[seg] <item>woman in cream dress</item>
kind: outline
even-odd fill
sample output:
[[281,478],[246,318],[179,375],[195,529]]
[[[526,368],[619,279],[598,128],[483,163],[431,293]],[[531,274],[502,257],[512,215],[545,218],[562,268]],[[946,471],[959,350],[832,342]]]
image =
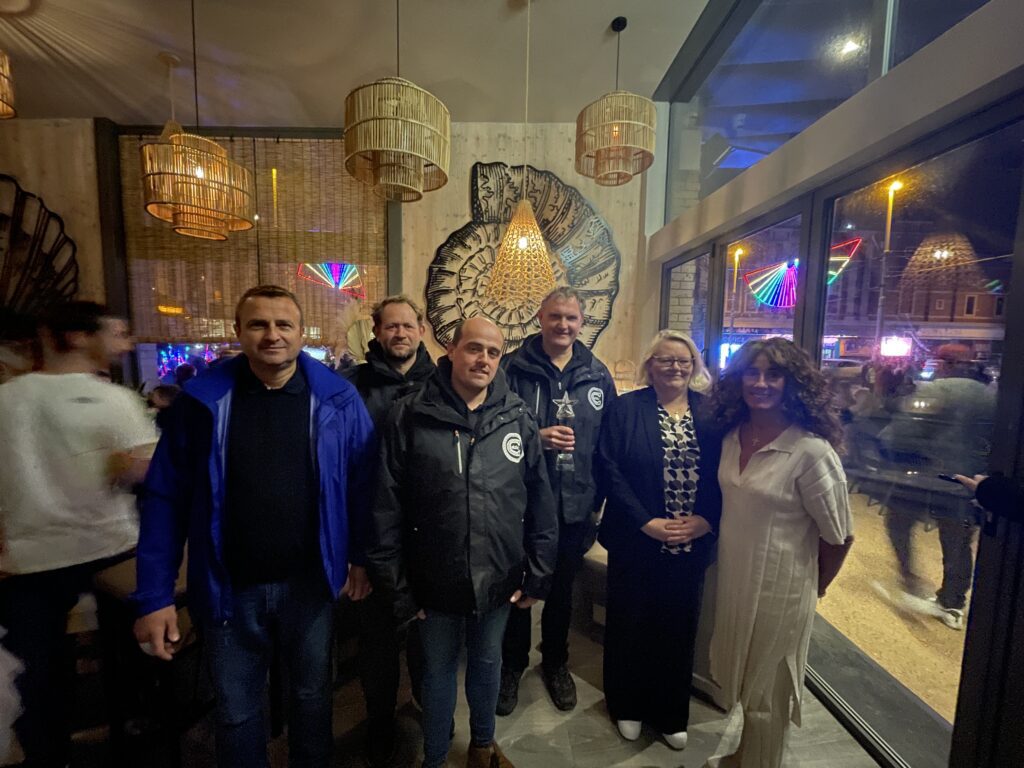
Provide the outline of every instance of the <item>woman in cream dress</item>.
[[790,720],[799,726],[804,673],[816,602],[836,574],[852,539],[845,476],[835,449],[842,431],[831,408],[827,382],[803,351],[784,338],[750,341],[737,352],[721,378],[714,402],[718,422],[728,433],[723,443],[719,475],[723,499],[718,561],[717,600],[711,654],[711,675],[721,687],[731,717],[722,742],[707,764],[715,768],[774,768],[781,765]]

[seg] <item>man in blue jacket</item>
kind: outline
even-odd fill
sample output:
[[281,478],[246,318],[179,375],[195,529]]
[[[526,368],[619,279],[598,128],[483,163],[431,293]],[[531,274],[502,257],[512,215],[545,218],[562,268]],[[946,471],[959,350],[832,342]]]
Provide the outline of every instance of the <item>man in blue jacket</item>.
[[367,486],[374,443],[372,422],[355,388],[302,352],[303,314],[293,293],[273,285],[247,290],[237,305],[235,328],[243,354],[189,382],[174,406],[147,475],[139,539],[136,637],[145,651],[169,661],[179,638],[173,590],[186,539],[189,545],[188,600],[190,612],[203,630],[217,697],[217,758],[219,766],[268,767],[262,706],[264,684],[275,645],[286,666],[289,685],[289,765],[326,767],[330,764],[332,711],[329,666],[333,600],[341,593],[359,601],[370,590],[363,564],[363,539],[368,523]]

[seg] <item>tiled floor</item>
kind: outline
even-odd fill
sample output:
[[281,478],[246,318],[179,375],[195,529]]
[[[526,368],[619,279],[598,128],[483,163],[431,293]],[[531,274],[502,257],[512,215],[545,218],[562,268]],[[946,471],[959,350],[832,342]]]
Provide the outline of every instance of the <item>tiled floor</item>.
[[[689,746],[682,752],[671,751],[658,736],[647,729],[636,743],[622,741],[607,716],[601,686],[601,646],[575,631],[572,637],[573,671],[577,681],[579,704],[573,712],[559,713],[550,702],[536,667],[527,671],[521,685],[519,706],[511,716],[498,719],[497,739],[517,768],[603,768],[611,766],[699,768],[713,751],[724,726],[724,714],[701,701],[693,699]],[[870,768],[876,765],[813,697],[808,696],[802,728],[794,729],[785,764],[789,768]],[[353,768],[364,766],[362,755],[362,698],[358,684],[354,680],[337,691],[335,709],[336,765]],[[421,758],[419,712],[410,700],[407,686],[402,692],[399,719],[400,738],[394,766],[417,766]],[[211,739],[205,723],[188,734],[185,746],[185,765],[196,768],[213,766]],[[456,715],[456,735],[449,757],[449,766],[464,766],[468,738],[468,710],[462,693]],[[286,766],[286,747],[281,738],[270,746],[274,768]]]

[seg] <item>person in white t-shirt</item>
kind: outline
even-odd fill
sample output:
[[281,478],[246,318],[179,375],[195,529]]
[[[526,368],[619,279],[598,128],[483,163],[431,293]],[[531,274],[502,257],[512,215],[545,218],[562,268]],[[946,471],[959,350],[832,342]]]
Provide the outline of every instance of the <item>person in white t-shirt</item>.
[[72,662],[63,643],[67,616],[81,592],[89,590],[92,574],[128,555],[136,547],[139,525],[130,486],[142,479],[157,434],[140,398],[128,389],[112,384],[97,375],[130,346],[123,321],[93,302],[70,302],[55,309],[40,325],[44,364],[40,372],[21,375],[0,386],[0,573],[0,625],[8,630],[1,644],[23,662],[24,672],[16,679],[24,710],[14,727],[29,766],[63,766],[68,764]]

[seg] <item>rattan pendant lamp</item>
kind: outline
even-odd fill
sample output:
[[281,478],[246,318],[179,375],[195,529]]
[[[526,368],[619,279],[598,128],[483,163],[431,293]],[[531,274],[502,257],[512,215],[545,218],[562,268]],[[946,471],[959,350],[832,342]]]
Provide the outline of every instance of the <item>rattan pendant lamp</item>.
[[530,23],[531,2],[527,0],[527,16],[525,94],[523,134],[524,138],[524,155],[521,196],[500,245],[485,292],[489,298],[508,308],[523,306],[538,308],[541,301],[556,285],[550,254],[528,197],[529,168],[528,161],[528,130]]
[[412,203],[422,198],[423,193],[438,189],[447,183],[450,154],[450,113],[446,106],[431,93],[400,77],[400,7],[396,0],[396,75],[355,88],[345,98],[345,165],[350,175],[373,188],[375,193],[388,200]]
[[654,161],[656,112],[654,102],[642,96],[619,89],[619,71],[621,32],[626,28],[627,18],[619,16],[612,21],[611,28],[616,34],[616,61],[615,90],[583,108],[577,118],[575,153],[575,165],[577,172],[603,186],[616,186],[628,183],[634,176],[644,172]]
[[14,103],[14,94],[13,81],[11,73],[9,56],[3,51],[0,51],[0,119],[8,119],[16,117],[16,111]]
[[[185,131],[176,120],[173,90],[173,71],[181,62],[174,54],[162,53],[158,56],[168,69],[169,91],[171,105],[171,117],[157,141],[145,144],[140,149],[145,211],[158,219],[170,223],[176,234],[221,242],[232,232],[248,230],[254,226],[253,183],[251,171],[230,159],[225,149],[213,140]],[[195,33],[195,8],[192,0],[193,79],[195,106],[195,125],[199,127],[198,84]]]

